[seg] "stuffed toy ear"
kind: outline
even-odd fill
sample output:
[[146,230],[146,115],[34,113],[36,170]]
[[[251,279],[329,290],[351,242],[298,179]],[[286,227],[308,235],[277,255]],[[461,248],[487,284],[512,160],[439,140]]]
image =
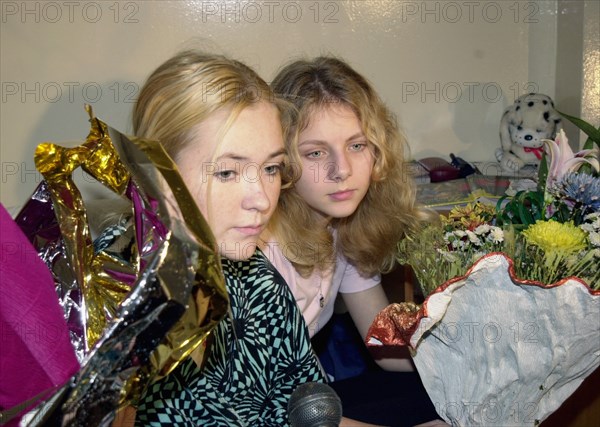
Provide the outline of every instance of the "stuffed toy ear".
[[562,118],[555,110],[552,110],[549,120],[554,122],[554,129],[553,131],[552,138],[553,140],[559,132],[563,127]]
[[509,129],[510,121],[514,113],[511,106],[505,110],[500,123],[500,134],[501,146],[504,151],[510,151],[511,145],[512,145],[512,141]]

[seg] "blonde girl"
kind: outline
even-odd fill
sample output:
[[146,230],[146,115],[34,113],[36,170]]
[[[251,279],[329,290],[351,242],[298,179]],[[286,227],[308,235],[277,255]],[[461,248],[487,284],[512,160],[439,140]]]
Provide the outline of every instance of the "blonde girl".
[[[279,205],[267,230],[262,236],[264,252],[284,276],[296,298],[312,336],[332,317],[334,302],[339,292],[361,335],[365,336],[374,316],[389,303],[380,282],[380,273],[389,271],[392,266],[397,243],[418,220],[418,210],[415,204],[415,188],[405,169],[406,142],[399,130],[394,117],[366,79],[344,62],[332,57],[320,57],[310,61],[302,60],[291,63],[281,70],[272,83],[274,92],[294,104],[298,110],[298,118],[285,135],[286,146],[294,169],[295,184],[281,193]],[[410,369],[409,362],[396,360],[380,360],[381,367],[399,370]]]
[[177,166],[182,178],[214,234],[230,300],[229,313],[211,333],[211,342],[206,359],[198,363],[190,357],[182,362],[171,374],[150,386],[142,398],[135,414],[135,425],[151,426],[171,425],[286,425],[288,400],[299,383],[324,380],[315,357],[300,313],[288,288],[257,247],[257,242],[276,206],[281,186],[284,160],[283,130],[289,110],[284,103],[276,100],[267,84],[252,70],[240,62],[221,56],[187,50],[174,56],[155,70],[142,88],[132,116],[136,136],[160,141]]

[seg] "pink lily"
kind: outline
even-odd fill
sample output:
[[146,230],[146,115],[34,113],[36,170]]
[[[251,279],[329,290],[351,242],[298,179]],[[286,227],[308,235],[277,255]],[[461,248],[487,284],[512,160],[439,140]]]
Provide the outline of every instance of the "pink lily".
[[597,148],[584,150],[574,153],[569,145],[567,137],[562,128],[557,135],[555,141],[548,139],[542,140],[545,144],[547,153],[549,157],[549,163],[547,184],[551,184],[558,181],[567,173],[576,171],[584,164],[590,164],[597,172],[600,171],[600,164],[597,158],[598,152]]

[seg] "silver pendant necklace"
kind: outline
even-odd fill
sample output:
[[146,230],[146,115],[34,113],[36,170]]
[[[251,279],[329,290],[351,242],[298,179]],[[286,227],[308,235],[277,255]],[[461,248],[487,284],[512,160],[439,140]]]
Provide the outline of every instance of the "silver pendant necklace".
[[325,304],[325,299],[322,292],[322,273],[319,273],[319,302],[320,308],[323,308]]

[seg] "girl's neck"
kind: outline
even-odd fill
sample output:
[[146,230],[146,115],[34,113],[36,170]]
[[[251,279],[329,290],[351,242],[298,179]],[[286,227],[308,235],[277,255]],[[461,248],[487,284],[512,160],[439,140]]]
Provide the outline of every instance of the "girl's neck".
[[314,226],[318,228],[322,228],[323,230],[328,229],[330,228],[333,218],[330,216],[325,215],[316,211],[315,210],[313,214],[314,222]]

